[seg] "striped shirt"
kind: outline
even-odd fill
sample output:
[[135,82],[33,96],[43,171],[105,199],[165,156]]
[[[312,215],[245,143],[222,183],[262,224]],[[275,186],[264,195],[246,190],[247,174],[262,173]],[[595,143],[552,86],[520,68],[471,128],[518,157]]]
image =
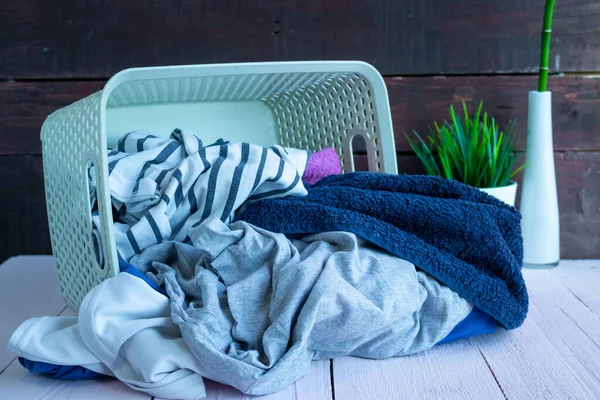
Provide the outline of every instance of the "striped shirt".
[[[121,138],[114,149],[108,153],[109,186],[113,205],[120,215],[114,225],[116,245],[120,257],[126,260],[150,246],[168,240],[188,242],[187,231],[210,217],[217,217],[227,224],[233,219],[235,212],[247,201],[293,195],[307,195],[301,179],[310,155],[310,151],[273,146],[268,148],[246,143],[226,143],[221,141],[206,147],[193,133],[176,129],[168,138],[158,137],[148,132],[140,131],[132,132]],[[92,184],[96,181],[93,168],[90,172]],[[100,219],[96,216],[94,220],[97,227]]]

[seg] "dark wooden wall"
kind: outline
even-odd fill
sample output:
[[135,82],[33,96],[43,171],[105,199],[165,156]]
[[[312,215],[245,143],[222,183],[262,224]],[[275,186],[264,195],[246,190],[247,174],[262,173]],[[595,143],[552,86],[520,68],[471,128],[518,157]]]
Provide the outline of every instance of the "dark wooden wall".
[[[44,118],[51,112],[101,88],[109,76],[126,67],[177,64],[279,60],[358,59],[373,63],[386,77],[393,112],[400,171],[422,172],[403,137],[403,131],[424,130],[432,120],[443,118],[450,103],[484,101],[486,109],[501,121],[517,119],[523,145],[526,127],[527,92],[535,89],[543,0],[292,0],[247,1],[243,0],[32,0],[16,1],[0,0],[0,186],[2,202],[0,209],[0,261],[14,254],[51,253],[45,209],[39,131]],[[600,258],[600,3],[596,0],[560,0],[556,6],[549,88],[553,92],[555,151],[561,213],[561,247],[563,258]]]

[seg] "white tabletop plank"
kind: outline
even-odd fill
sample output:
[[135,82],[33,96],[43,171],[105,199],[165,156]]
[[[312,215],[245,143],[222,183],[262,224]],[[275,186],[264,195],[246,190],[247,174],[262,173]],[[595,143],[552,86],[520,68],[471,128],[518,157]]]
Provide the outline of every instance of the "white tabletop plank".
[[[524,270],[531,297],[530,315],[523,327],[511,332],[502,331],[497,334],[441,346],[413,356],[382,360],[367,360],[349,357],[333,361],[334,389],[336,399],[467,399],[594,398],[600,390],[600,261],[564,261],[559,268],[548,271]],[[0,353],[0,371],[14,359],[5,349],[9,336],[23,320],[35,316],[65,314],[73,315],[59,298],[52,257],[36,257],[13,258],[0,267],[0,335],[4,348]],[[148,395],[132,390],[117,380],[61,381],[30,373],[14,361],[0,376],[0,398],[21,399],[151,399]],[[246,396],[235,389],[206,380],[208,399],[331,399],[330,362],[313,362],[311,374],[277,394],[261,397]]]
[[56,316],[66,307],[58,292],[58,285],[54,265],[54,258],[50,256],[20,256],[8,260],[0,266],[0,372],[6,368],[15,357],[7,351],[8,340],[17,327],[28,318],[47,315]]
[[502,394],[478,349],[468,341],[461,341],[438,346],[430,350],[406,357],[399,357],[383,360],[369,360],[351,357],[340,358],[333,361],[334,391],[336,399],[362,399],[366,400],[393,399],[504,399]]
[[574,261],[563,261],[559,267],[551,271],[551,274],[557,277],[562,285],[566,287],[578,300],[600,317],[600,260],[582,260]]
[[[559,270],[545,275],[543,271],[529,271],[525,273],[526,282],[532,299],[537,302],[542,311],[559,311],[570,320],[573,328],[569,330],[569,334],[580,332],[588,336],[600,349],[600,315],[591,306],[600,291],[600,279],[596,280],[596,276],[585,274],[572,276],[568,281],[562,277]],[[578,290],[580,294],[585,294],[585,299],[591,301],[585,301],[573,292]],[[576,290],[571,290],[565,285],[572,287]]]
[[123,383],[115,379],[89,380],[70,381],[53,379],[39,374],[31,374],[15,360],[0,376],[0,398],[15,400],[57,400],[61,399],[70,400],[74,399],[137,400],[150,400],[151,396],[131,389]]
[[328,360],[324,361],[316,361],[312,363],[310,374],[296,383],[294,389],[295,399],[319,399],[328,400],[333,399],[332,392],[330,371],[331,361]]
[[[528,317],[543,331],[545,336],[560,355],[563,363],[574,371],[581,384],[587,388],[589,392],[600,394],[600,318],[566,289],[556,277],[561,275],[542,271],[531,272],[527,271],[525,275],[530,295],[530,311]],[[584,286],[589,285],[589,280],[581,280],[577,285]]]
[[569,385],[584,386],[588,392],[600,394],[600,349],[584,334],[578,328],[573,326],[573,322],[560,310],[551,310],[541,304],[537,300],[532,299],[529,316],[544,334],[560,357],[560,361],[563,368],[570,368],[578,379]]
[[[21,366],[15,358],[10,365],[0,376],[0,398],[4,399],[25,400],[42,399],[46,400],[71,399],[87,399],[150,400],[152,396],[133,390],[123,383],[115,379],[86,380],[74,381],[53,379],[42,375],[31,373]],[[59,315],[72,316],[78,314],[66,307]]]
[[507,399],[589,399],[594,398],[581,382],[577,376],[565,363],[561,355],[546,337],[543,331],[538,328],[532,319],[528,318],[520,328],[510,331],[503,331],[491,336],[482,336],[470,339],[481,351]]
[[[330,382],[330,361],[316,361],[312,363],[309,375],[300,379],[283,390],[274,394],[263,396],[253,396],[245,395],[232,387],[208,380],[205,380],[207,395],[207,400],[297,400],[332,400],[332,392]],[[156,400],[165,400],[161,399],[156,398]]]

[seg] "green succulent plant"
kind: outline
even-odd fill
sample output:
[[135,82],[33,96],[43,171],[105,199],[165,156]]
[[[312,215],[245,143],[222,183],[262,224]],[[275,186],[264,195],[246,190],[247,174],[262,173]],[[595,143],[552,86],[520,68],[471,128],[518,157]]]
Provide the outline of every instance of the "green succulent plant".
[[480,102],[474,115],[470,118],[466,103],[462,102],[464,116],[457,114],[453,106],[449,108],[450,121],[446,120],[440,126],[436,121],[430,129],[430,134],[425,140],[415,131],[413,139],[407,132],[405,135],[410,145],[424,166],[426,171],[430,175],[436,175],[455,180],[480,188],[486,188],[506,186],[512,177],[525,167],[514,168],[519,155],[514,152],[515,128],[514,121],[507,124],[505,131],[501,130],[493,117],[489,117],[485,111],[482,115],[483,102]]

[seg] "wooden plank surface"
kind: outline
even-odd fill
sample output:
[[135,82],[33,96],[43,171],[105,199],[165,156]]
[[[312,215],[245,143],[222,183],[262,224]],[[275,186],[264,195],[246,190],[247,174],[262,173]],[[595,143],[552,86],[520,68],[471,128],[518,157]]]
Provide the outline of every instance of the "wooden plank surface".
[[[561,263],[564,267],[557,271],[558,278],[563,286],[579,301],[586,307],[592,311],[595,315],[600,316],[600,261],[594,260],[584,262],[568,260]],[[600,330],[597,335],[600,337]],[[587,283],[582,285],[582,281]]]
[[4,82],[0,83],[0,130],[0,155],[41,154],[41,148],[40,133],[42,125],[47,116],[58,109],[70,104],[99,90],[104,86],[104,81],[54,82]]
[[[570,283],[586,293],[593,293],[595,279],[600,279],[600,261],[568,261],[555,270],[543,271],[524,270],[532,300],[530,315],[523,327],[511,332],[502,331],[493,335],[487,335],[437,348],[410,357],[380,361],[345,358],[333,361],[335,395],[341,398],[388,399],[407,398],[450,399],[473,399],[490,398],[523,399],[594,398],[600,391],[600,314],[593,313],[561,284],[566,277],[572,278]],[[574,279],[569,268],[576,264],[580,270],[583,263],[587,274],[579,273]],[[451,351],[441,354],[445,350],[449,350],[457,346],[456,352]]]
[[115,380],[60,381],[36,374],[31,374],[19,364],[13,354],[7,351],[8,340],[16,328],[27,319],[38,316],[73,315],[59,296],[53,256],[19,256],[0,265],[0,343],[0,398],[13,400],[29,399],[114,399],[149,400],[150,396],[138,392]]
[[[598,394],[599,374],[595,368],[600,352],[597,342],[600,338],[600,318],[581,305],[572,294],[564,288],[557,278],[560,274],[569,274],[567,266],[562,265],[554,270],[524,270],[532,304],[529,317],[521,328],[509,332],[501,331],[491,339],[481,336],[470,340],[479,348],[493,372],[507,399],[523,399],[594,398]],[[583,279],[577,283],[584,286],[590,283]]]
[[592,394],[583,385],[580,379],[573,371],[568,368],[558,352],[547,339],[544,333],[531,319],[527,319],[522,327],[510,332],[502,331],[490,338],[481,336],[471,340],[480,350],[507,399],[584,399],[593,398]]
[[[411,150],[403,134],[415,130],[421,133],[427,133],[429,124],[447,118],[447,109],[451,104],[459,105],[464,99],[473,110],[478,101],[484,101],[485,109],[503,125],[512,120],[516,120],[520,139],[519,148],[524,149],[527,126],[527,96],[529,91],[535,88],[537,78],[530,76],[472,76],[436,78],[432,77],[386,78],[393,118],[397,150],[402,152]],[[0,82],[0,101],[3,105],[0,110],[0,155],[23,154],[41,154],[40,129],[45,118],[54,111],[101,89],[104,81],[45,81],[41,82]],[[553,92],[554,145],[556,150],[600,150],[600,136],[597,132],[600,121],[600,79],[581,76],[550,77],[549,87]]]
[[[53,379],[42,375],[30,373],[19,364],[17,360],[13,360],[7,369],[0,374],[0,392],[4,398],[17,400],[76,399],[113,400],[151,400],[151,396],[132,389],[120,381],[113,379],[71,381]],[[58,315],[76,315],[76,312],[66,308]],[[57,292],[57,287],[47,286]]]
[[36,257],[28,256],[20,256],[9,260],[0,265],[0,370],[1,372],[16,358],[6,350],[11,335],[18,326],[27,319],[39,316],[50,315],[55,316],[65,309],[66,305],[60,297],[56,275],[54,268],[54,258],[47,256]]
[[274,34],[281,1],[269,0],[260,2],[197,0],[175,2],[158,0],[122,1],[66,0],[54,5],[44,0],[30,0],[26,2],[13,2],[2,0],[0,4],[0,26],[2,30],[0,46],[0,76],[7,78],[78,78],[109,77],[121,69],[136,66],[207,63],[230,61],[267,61],[279,58],[279,36]]
[[439,346],[427,351],[406,357],[393,358],[384,360],[369,360],[351,357],[345,357],[333,360],[334,391],[336,399],[359,399],[363,400],[400,399],[504,399],[502,393],[476,346],[467,341],[463,341]]
[[561,237],[561,258],[565,259],[574,258],[587,258],[591,259],[600,258],[600,152],[583,152],[579,153],[555,153],[555,165],[558,189]]
[[[600,314],[596,314],[577,298],[565,287],[564,279],[558,277],[557,271],[545,271],[525,270],[525,276],[530,295],[530,311],[528,316],[543,333],[559,355],[563,363],[569,366],[582,384],[591,393],[600,394]],[[597,271],[597,274],[579,275],[573,281],[586,292],[593,292],[593,283],[600,275]],[[570,276],[573,269],[564,264],[560,267],[563,276]],[[575,268],[582,269],[586,262],[580,260]]]
[[133,390],[120,381],[113,379],[68,381],[55,379],[36,374],[30,373],[15,361],[0,376],[0,393],[3,399],[20,400],[67,400],[71,399],[102,400],[149,400],[153,398],[146,394]]
[[245,395],[236,389],[216,382],[205,379],[206,390],[207,394],[207,400],[300,400],[304,399],[317,400],[332,400],[332,390],[330,382],[330,361],[313,361],[310,374],[292,384],[280,392],[264,396],[253,396]]
[[51,254],[51,248],[46,210],[41,156],[0,156],[0,184],[2,195],[2,205],[0,209],[0,224],[3,233],[0,239],[0,263],[9,257],[20,254]]
[[[371,62],[387,75],[533,72],[537,70],[544,0],[464,0],[450,4],[442,0],[321,0],[308,2],[296,0],[271,0],[260,2],[205,0],[167,1],[158,0],[124,1],[64,0],[59,5],[43,0],[16,1],[2,0],[0,6],[0,78],[106,78],[124,68],[136,66],[225,62],[287,60],[359,59]],[[579,0],[557,3],[552,38],[552,70],[571,71],[598,71],[600,67],[600,4],[593,0]]]
[[[397,150],[401,151],[410,150],[403,133],[416,131],[427,136],[429,132],[428,127],[435,121],[441,122],[448,117],[448,109],[451,104],[459,107],[464,100],[472,111],[481,100],[484,104],[484,109],[504,127],[510,121],[517,121],[516,129],[519,139],[517,143],[519,149],[525,149],[527,126],[528,92],[536,89],[537,78],[533,76],[468,76],[464,77],[428,77],[390,78],[386,79],[392,111]],[[549,79],[548,88],[552,93],[554,150],[600,150],[600,137],[597,133],[600,122],[600,81],[597,77],[575,76],[553,77]]]
[[[362,59],[372,63],[386,75],[433,74],[454,74],[536,72],[539,64],[539,44],[544,5],[544,0],[519,1],[515,0],[464,0],[450,3],[442,0],[392,0],[382,1],[356,0],[352,1],[334,0],[311,2],[293,0],[284,3],[292,5],[284,8],[286,26],[282,27],[286,47],[284,55],[291,59],[338,58]],[[600,4],[586,0],[566,2],[557,2],[554,17],[552,40],[552,56],[551,71],[597,71],[600,66],[599,37]]]
[[[329,361],[314,362],[311,374],[276,395],[261,397],[272,399],[349,399],[404,399],[417,398],[440,399],[530,399],[595,398],[600,391],[600,316],[570,289],[577,288],[587,302],[595,304],[594,290],[600,278],[600,260],[563,262],[554,270],[524,270],[532,302],[529,317],[521,328],[440,346],[413,356],[383,360],[368,360],[356,358],[341,358],[333,361],[333,392],[329,384]],[[0,267],[0,297],[3,305],[10,304],[14,306],[0,308],[7,311],[2,320],[10,319],[10,309],[20,322],[31,316],[44,314],[50,299],[56,295],[56,280],[52,281],[53,261],[51,257],[38,256],[12,259]],[[147,395],[132,390],[117,380],[64,382],[31,374],[14,362],[0,374],[0,392],[3,398],[18,399],[150,399]],[[251,399],[230,388],[207,380],[208,399]],[[1,338],[15,328],[2,324],[0,330]],[[28,296],[19,297],[18,291],[10,288],[18,288]],[[62,315],[74,313],[66,309]],[[36,300],[30,295],[37,292]]]

